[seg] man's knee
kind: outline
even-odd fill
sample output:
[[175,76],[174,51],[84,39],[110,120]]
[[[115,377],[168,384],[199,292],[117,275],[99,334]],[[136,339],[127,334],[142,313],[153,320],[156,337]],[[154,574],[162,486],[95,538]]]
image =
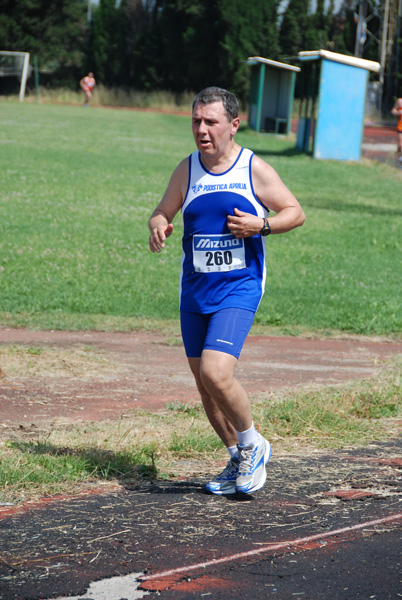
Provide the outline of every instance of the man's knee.
[[201,380],[206,389],[211,392],[211,390],[223,393],[232,385],[234,377],[231,361],[224,360],[224,358],[220,360],[214,360],[214,357],[201,361],[200,372]]

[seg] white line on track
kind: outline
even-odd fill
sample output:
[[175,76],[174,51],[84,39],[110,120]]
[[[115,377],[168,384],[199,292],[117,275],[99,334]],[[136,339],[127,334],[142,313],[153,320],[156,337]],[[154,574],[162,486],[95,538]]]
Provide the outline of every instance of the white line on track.
[[310,542],[315,541],[345,533],[347,533],[374,526],[402,519],[402,513],[398,513],[390,516],[330,531],[292,540],[269,544],[263,547],[245,552],[230,555],[204,562],[190,565],[139,577],[139,581],[145,581],[173,575],[180,573],[216,565],[232,561],[246,558],[282,549],[286,547],[292,547]]

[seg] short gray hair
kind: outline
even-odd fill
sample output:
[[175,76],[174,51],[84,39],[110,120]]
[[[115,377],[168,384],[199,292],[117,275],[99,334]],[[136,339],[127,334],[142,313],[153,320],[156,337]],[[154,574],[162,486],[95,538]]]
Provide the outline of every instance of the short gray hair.
[[222,102],[224,108],[230,121],[238,117],[239,108],[238,101],[235,95],[227,90],[219,87],[212,86],[204,89],[195,96],[192,107],[193,111],[197,103],[207,105],[216,102]]

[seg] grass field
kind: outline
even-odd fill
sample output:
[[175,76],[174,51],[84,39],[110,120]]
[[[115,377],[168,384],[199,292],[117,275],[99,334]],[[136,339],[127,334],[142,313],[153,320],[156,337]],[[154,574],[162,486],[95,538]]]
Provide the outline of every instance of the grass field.
[[[156,257],[148,249],[147,219],[159,200],[177,163],[194,149],[189,117],[151,112],[0,102],[0,326],[119,330],[155,327],[178,331],[178,288],[182,228],[179,216],[165,251]],[[324,335],[339,333],[402,337],[401,287],[402,173],[385,165],[366,162],[359,164],[318,161],[296,151],[294,140],[260,135],[243,126],[236,139],[273,165],[302,204],[307,216],[306,225],[288,234],[269,238],[267,289],[252,330],[257,333]],[[199,408],[174,403],[157,415],[137,411],[128,419],[117,423],[46,425],[30,436],[16,430],[0,442],[0,483],[3,499],[19,503],[33,495],[75,490],[90,481],[125,481],[131,477],[178,475],[180,459],[188,461],[223,458],[224,452]],[[337,447],[382,438],[397,431],[402,408],[401,364],[399,359],[374,380],[333,388],[274,395],[268,393],[253,405],[255,422],[276,447],[315,446]],[[16,348],[2,348],[1,362],[8,372],[15,363]],[[18,348],[18,360],[27,362],[44,351],[40,348]],[[88,357],[85,368],[94,368]]]
[[[181,220],[176,217],[176,228],[166,250],[159,257],[149,253],[147,219],[159,199],[176,164],[193,149],[189,117],[137,111],[2,102],[0,117],[1,194],[0,209],[0,311],[2,324],[60,328],[128,328],[178,320],[178,283],[181,247]],[[294,140],[259,134],[244,127],[236,139],[272,164],[303,205],[307,218],[305,226],[288,234],[269,238],[267,289],[255,323],[281,333],[329,333],[333,331],[400,336],[402,331],[400,262],[402,242],[401,174],[387,166],[373,163],[352,164],[314,160],[296,151]]]

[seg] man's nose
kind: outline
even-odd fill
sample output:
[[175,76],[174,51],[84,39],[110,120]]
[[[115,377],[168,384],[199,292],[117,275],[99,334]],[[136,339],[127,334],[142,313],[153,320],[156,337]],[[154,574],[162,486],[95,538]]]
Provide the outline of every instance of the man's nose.
[[205,122],[202,119],[199,124],[198,130],[200,134],[202,134],[206,133],[207,129]]

